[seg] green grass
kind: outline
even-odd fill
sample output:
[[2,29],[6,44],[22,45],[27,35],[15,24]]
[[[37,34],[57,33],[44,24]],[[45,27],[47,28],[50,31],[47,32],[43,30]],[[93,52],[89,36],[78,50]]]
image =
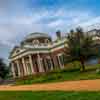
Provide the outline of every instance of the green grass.
[[66,81],[73,80],[83,80],[94,79],[98,79],[100,78],[100,74],[98,73],[96,73],[96,69],[100,67],[100,64],[95,65],[91,66],[86,66],[86,71],[84,72],[80,72],[79,65],[80,67],[79,63],[71,63],[67,65],[66,64],[66,69],[62,70],[58,70],[48,73],[39,75],[29,76],[27,78],[19,79],[16,80],[16,85],[25,84],[41,83],[54,82]]
[[8,91],[2,92],[1,90],[0,95],[0,100],[100,100],[100,92],[72,92],[58,91],[52,91],[50,92],[51,91],[46,92],[42,91],[38,92],[26,91],[18,91],[6,92]]

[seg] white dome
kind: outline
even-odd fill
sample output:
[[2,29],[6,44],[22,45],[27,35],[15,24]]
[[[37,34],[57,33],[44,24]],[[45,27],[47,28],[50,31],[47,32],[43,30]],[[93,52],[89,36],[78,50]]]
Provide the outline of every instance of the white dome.
[[26,40],[28,40],[38,38],[49,38],[50,39],[51,38],[48,34],[44,33],[34,32],[36,33],[32,33],[28,35],[25,39]]

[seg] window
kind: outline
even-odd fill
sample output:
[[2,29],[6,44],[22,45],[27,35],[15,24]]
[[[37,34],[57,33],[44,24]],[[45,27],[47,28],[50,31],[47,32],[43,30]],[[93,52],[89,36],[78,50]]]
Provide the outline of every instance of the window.
[[52,62],[50,58],[47,58],[46,61],[47,65],[47,69],[50,70],[52,70],[52,66],[53,68],[52,63]]
[[59,58],[61,65],[64,65],[64,59],[62,54],[60,57],[59,55]]
[[50,41],[51,40],[47,39],[45,41],[46,44],[50,43]]
[[35,45],[39,45],[39,40],[34,40],[33,43]]
[[19,48],[17,51],[16,49],[16,53],[19,53],[20,52]]

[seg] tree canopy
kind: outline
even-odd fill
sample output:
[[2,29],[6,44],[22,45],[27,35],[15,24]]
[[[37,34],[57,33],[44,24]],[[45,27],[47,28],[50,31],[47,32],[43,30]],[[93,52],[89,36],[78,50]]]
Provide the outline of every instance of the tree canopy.
[[0,58],[0,77],[3,79],[6,77],[9,71],[8,67],[7,66],[4,62],[2,58]]
[[73,30],[72,29],[68,35],[67,39],[68,43],[67,41],[68,47],[68,49],[66,49],[66,54],[65,52],[67,59],[68,59],[72,61],[76,61],[74,60],[80,61],[82,67],[81,68],[83,72],[85,69],[85,67],[84,62],[94,56],[96,56],[96,50],[95,52],[96,49],[93,44],[94,42],[92,38],[93,37],[88,34],[84,32],[83,32],[82,28],[77,28],[76,31]]

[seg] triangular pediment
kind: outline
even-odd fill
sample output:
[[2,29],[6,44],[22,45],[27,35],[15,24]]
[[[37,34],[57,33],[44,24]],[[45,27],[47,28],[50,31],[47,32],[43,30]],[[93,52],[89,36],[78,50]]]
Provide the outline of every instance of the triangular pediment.
[[10,54],[10,58],[11,57],[15,55],[20,52],[21,49],[19,48],[21,47],[15,46],[12,50]]

